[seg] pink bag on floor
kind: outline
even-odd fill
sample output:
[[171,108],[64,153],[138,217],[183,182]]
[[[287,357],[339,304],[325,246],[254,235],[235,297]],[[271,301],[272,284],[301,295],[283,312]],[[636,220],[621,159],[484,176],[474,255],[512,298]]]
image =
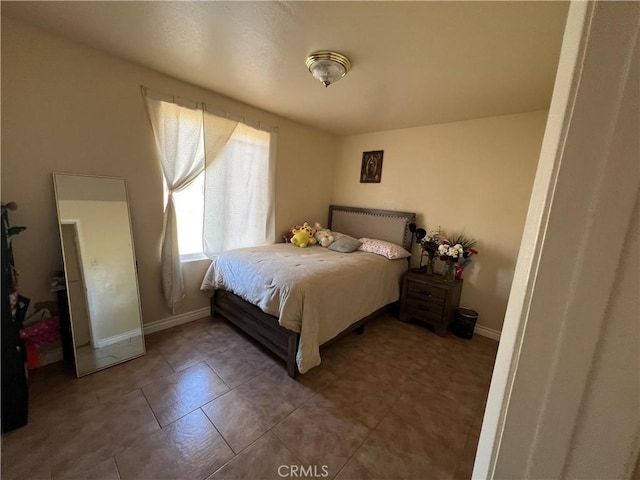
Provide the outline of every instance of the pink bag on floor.
[[40,367],[39,352],[40,348],[60,340],[60,320],[58,316],[54,316],[35,322],[20,330],[19,337],[25,341],[27,352],[27,363],[29,368],[35,368]]

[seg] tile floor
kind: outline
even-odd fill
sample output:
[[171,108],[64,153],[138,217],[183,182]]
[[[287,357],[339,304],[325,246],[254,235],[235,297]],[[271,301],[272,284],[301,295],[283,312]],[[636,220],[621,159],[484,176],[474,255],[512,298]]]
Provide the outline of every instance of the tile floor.
[[140,328],[138,328],[138,334],[121,341],[99,348],[95,349],[89,344],[76,348],[75,354],[78,365],[78,371],[82,374],[112,365],[141,354],[144,350],[142,333]]
[[27,426],[2,436],[2,479],[277,479],[286,478],[369,479],[470,479],[497,343],[477,335],[470,341],[452,336],[438,337],[428,327],[402,323],[389,314],[368,323],[364,335],[348,334],[322,351],[323,364],[294,381],[288,377],[283,364],[222,319],[210,317],[147,336],[147,355],[79,379],[74,377],[73,368],[61,362],[32,372],[30,382],[30,420]]

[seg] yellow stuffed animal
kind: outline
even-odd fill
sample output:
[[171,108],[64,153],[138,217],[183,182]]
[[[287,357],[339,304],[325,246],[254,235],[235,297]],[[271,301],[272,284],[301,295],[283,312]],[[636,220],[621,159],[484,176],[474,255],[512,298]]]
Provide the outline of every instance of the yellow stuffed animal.
[[314,236],[315,230],[308,222],[304,222],[303,226],[298,229],[295,228],[292,230],[293,236],[290,241],[293,244],[302,248],[305,248],[309,245],[313,245],[317,242]]

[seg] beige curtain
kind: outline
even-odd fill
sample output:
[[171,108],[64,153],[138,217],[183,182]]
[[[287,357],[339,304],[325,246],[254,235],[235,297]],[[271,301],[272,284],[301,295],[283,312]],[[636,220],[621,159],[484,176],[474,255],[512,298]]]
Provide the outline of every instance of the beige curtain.
[[271,128],[267,131],[247,125],[244,120],[237,122],[205,111],[204,123],[206,142],[205,191],[203,241],[204,254],[211,258],[221,252],[236,248],[275,243],[275,152],[276,136],[275,129]]
[[226,151],[226,147],[235,130],[242,124],[235,120],[206,112],[204,118],[205,140],[205,165],[203,235],[203,251],[206,256],[213,259],[216,254],[222,251],[215,240],[221,237],[225,237],[225,230],[218,225],[212,225],[209,219],[214,215],[226,215],[227,209],[232,208],[233,199],[227,198],[221,199],[210,194],[220,182],[225,183],[224,172],[216,171],[215,165],[225,164],[221,154]]
[[164,224],[161,251],[161,272],[164,297],[169,310],[173,313],[183,300],[185,295],[178,241],[177,219],[173,199],[173,194],[187,187],[204,169],[204,143],[203,112],[197,104],[189,105],[184,102],[180,105],[173,102],[164,100],[143,88],[143,93],[153,132],[157,149],[168,191],[168,199],[164,214]]

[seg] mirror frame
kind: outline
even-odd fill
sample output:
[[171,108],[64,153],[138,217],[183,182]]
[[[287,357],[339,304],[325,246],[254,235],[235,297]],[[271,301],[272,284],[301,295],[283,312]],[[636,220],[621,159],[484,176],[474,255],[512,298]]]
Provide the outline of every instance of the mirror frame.
[[[67,298],[67,305],[69,326],[72,338],[74,359],[74,364],[77,377],[85,376],[140,357],[146,355],[146,347],[144,339],[144,327],[141,304],[139,282],[137,256],[136,258],[133,230],[129,200],[129,195],[125,178],[109,176],[60,172],[52,172],[57,217],[58,231],[65,275],[65,286]],[[137,353],[125,359],[118,360],[108,365],[100,367],[81,373],[78,368],[78,362],[74,328],[72,318],[69,283],[69,277],[67,271],[67,262],[63,240],[62,221],[59,202],[60,202],[58,187],[56,180],[56,176],[65,176],[84,177],[98,179],[118,180],[123,182],[128,220],[129,233],[131,240],[131,250],[135,281],[135,288],[142,341],[142,349],[141,353]]]

